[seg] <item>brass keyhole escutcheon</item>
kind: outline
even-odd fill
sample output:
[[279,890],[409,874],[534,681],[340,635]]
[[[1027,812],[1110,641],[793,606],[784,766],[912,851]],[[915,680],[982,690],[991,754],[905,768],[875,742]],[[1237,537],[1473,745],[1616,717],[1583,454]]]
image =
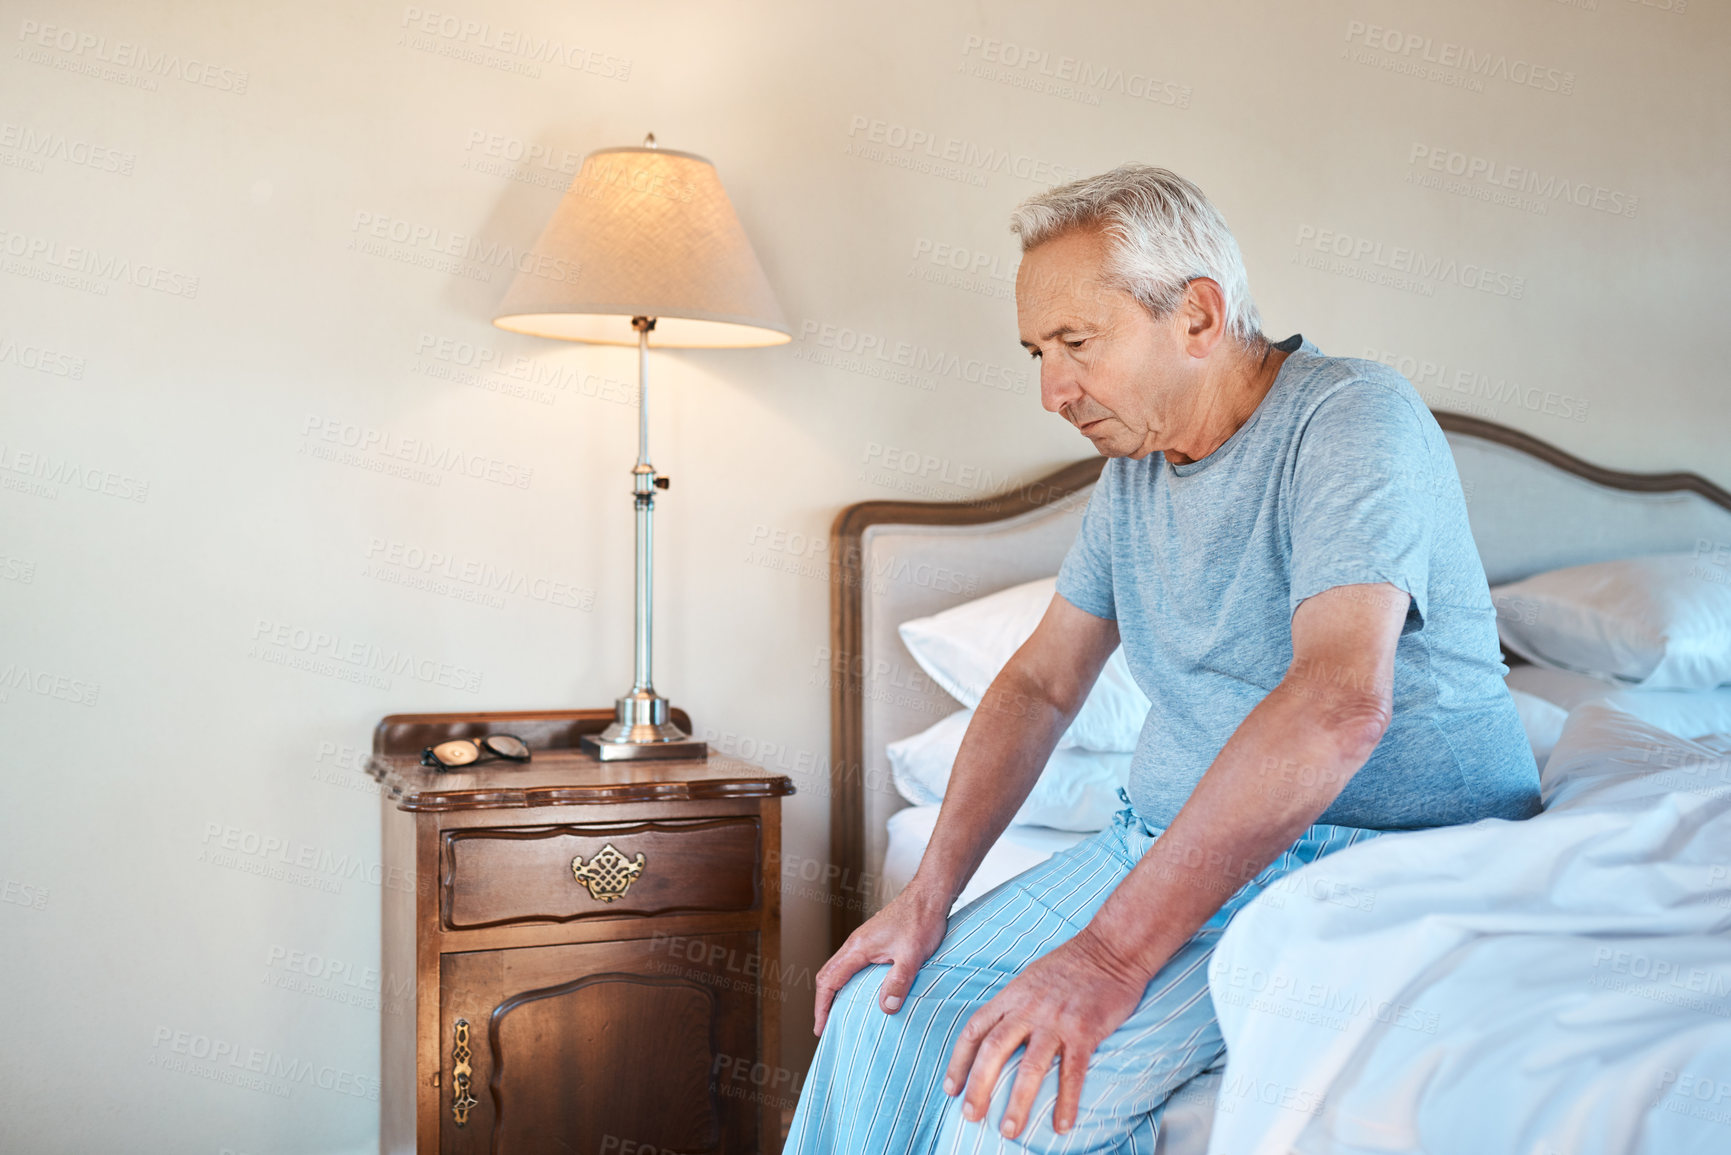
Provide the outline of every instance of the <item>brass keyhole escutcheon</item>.
[[452,1061],[453,1065],[453,1088],[452,1113],[457,1128],[465,1126],[470,1110],[479,1103],[473,1092],[473,1076],[469,1035],[470,1025],[466,1019],[458,1018],[453,1025]]
[[575,879],[587,888],[593,899],[605,903],[610,903],[624,896],[631,885],[643,872],[646,860],[643,852],[638,852],[632,861],[608,842],[586,863],[580,854],[572,860],[571,868]]

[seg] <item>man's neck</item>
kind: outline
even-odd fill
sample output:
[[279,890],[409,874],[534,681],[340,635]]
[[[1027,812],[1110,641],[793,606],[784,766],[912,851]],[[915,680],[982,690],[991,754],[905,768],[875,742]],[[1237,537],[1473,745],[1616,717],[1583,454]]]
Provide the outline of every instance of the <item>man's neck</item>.
[[1204,380],[1197,392],[1190,425],[1193,431],[1181,445],[1164,450],[1164,458],[1174,464],[1188,464],[1206,457],[1219,448],[1249,420],[1270,390],[1288,353],[1265,341],[1260,346],[1246,348]]

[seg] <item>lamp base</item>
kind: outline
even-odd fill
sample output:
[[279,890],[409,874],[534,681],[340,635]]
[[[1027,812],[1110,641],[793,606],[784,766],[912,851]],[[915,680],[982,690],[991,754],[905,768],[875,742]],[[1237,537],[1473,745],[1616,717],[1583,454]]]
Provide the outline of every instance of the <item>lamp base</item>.
[[669,701],[651,691],[635,691],[616,700],[616,720],[599,734],[580,736],[580,748],[602,761],[616,761],[658,759],[703,759],[708,757],[707,742],[692,738],[670,719]]

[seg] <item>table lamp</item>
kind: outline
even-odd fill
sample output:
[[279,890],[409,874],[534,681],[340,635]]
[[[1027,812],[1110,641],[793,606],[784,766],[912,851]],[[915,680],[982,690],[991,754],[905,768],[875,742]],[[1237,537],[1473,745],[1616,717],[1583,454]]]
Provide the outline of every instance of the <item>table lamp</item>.
[[689,736],[671,720],[669,701],[655,691],[652,676],[653,521],[655,490],[668,488],[669,479],[654,472],[648,452],[648,352],[652,336],[657,347],[727,348],[775,345],[791,340],[791,332],[712,163],[700,156],[656,147],[652,133],[641,147],[609,148],[590,153],[530,254],[522,261],[493,323],[508,331],[580,342],[638,346],[638,456],[631,475],[635,522],[635,680],[629,692],[616,700],[616,718],[601,734],[583,736],[582,747],[602,760],[706,757],[708,745]]

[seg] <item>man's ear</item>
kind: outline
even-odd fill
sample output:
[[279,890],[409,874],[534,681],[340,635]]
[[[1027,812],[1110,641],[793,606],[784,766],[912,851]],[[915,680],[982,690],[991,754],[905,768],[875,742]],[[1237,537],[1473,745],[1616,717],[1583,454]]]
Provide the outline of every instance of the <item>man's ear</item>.
[[1207,277],[1196,277],[1187,284],[1184,299],[1177,312],[1182,325],[1180,337],[1185,352],[1192,358],[1201,359],[1208,357],[1226,335],[1226,309],[1223,292],[1217,282]]

